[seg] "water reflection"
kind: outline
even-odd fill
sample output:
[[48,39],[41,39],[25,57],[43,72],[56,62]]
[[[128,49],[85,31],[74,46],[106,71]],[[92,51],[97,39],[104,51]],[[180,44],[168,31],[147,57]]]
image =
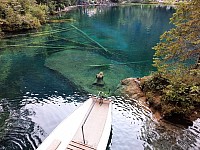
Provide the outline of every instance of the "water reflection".
[[145,150],[154,149],[170,149],[174,150],[193,149],[199,149],[200,147],[200,119],[196,120],[193,126],[186,129],[184,127],[161,123],[161,124],[154,121],[152,119],[151,113],[142,108],[136,101],[123,99],[123,97],[113,97],[113,123],[112,130],[113,134],[110,146],[110,149],[119,150],[123,149],[124,150],[137,149],[135,150],[147,149]]
[[150,114],[149,114],[142,109],[141,108],[136,102],[131,100],[127,100],[122,97],[113,97],[113,127],[112,125],[113,131],[113,136],[111,142],[112,143],[110,148],[115,150],[126,149],[124,150],[134,148],[143,149],[143,146],[144,142],[142,138],[141,140],[141,128],[144,124],[145,120],[149,119],[150,118]]
[[53,95],[47,99],[44,98],[42,101],[39,101],[37,97],[34,97],[39,94],[32,94],[28,96],[23,96],[20,101],[21,108],[16,109],[15,107],[8,105],[11,103],[15,103],[11,100],[7,101],[9,100],[4,99],[4,106],[9,108],[10,114],[5,123],[5,127],[4,131],[1,131],[2,138],[0,142],[0,149],[17,149],[15,150],[24,149],[36,149],[38,146],[48,135],[62,120],[70,114],[80,105],[85,101],[85,97],[81,96],[77,93],[72,94],[74,95],[69,95],[65,97]]
[[[172,125],[164,126],[153,121],[151,117],[151,113],[142,108],[135,100],[128,100],[118,96],[116,97],[110,97],[113,103],[112,120],[112,134],[110,144],[108,145],[108,149],[115,150],[129,150],[134,148],[139,150],[144,149],[200,149],[200,120],[196,120],[193,126],[186,129]],[[74,94],[62,96],[53,95],[40,101],[35,96],[38,94],[30,94],[26,95],[21,98],[21,108],[17,109],[9,104],[5,98],[3,103],[9,110],[10,114],[5,123],[5,127],[4,132],[0,131],[3,137],[0,142],[0,149],[36,149],[38,146],[49,134],[64,118],[68,116],[84,102],[91,95],[85,95],[75,92]]]

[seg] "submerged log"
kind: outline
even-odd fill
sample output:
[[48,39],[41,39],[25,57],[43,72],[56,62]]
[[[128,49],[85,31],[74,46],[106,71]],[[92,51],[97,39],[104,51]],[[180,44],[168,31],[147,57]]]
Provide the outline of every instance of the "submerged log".
[[106,48],[96,41],[94,40],[90,37],[84,32],[75,26],[73,25],[71,25],[72,27],[81,33],[91,41],[95,43],[96,44],[105,51],[105,52],[110,53]]
[[149,62],[147,61],[138,61],[134,62],[130,62],[122,63],[108,64],[101,64],[89,65],[89,67],[107,67],[115,65],[126,65],[131,64],[144,63]]

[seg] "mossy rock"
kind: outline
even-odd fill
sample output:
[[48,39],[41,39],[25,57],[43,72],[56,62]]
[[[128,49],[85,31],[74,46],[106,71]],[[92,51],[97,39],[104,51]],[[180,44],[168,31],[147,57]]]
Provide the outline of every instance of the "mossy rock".
[[[112,93],[116,88],[119,83],[119,81],[123,79],[132,75],[133,70],[129,67],[122,65],[117,65],[117,62],[116,62],[96,53],[87,51],[75,50],[65,50],[67,51],[63,51],[52,54],[49,58],[46,59],[45,65],[51,69],[56,71],[60,73],[65,77],[71,81],[80,89],[92,94],[96,94],[100,91],[107,93],[108,93],[110,89]],[[102,71],[104,74],[104,79],[103,79],[106,85],[102,86],[93,85],[96,79],[96,74]],[[102,65],[101,67],[101,64],[113,64],[111,65]]]

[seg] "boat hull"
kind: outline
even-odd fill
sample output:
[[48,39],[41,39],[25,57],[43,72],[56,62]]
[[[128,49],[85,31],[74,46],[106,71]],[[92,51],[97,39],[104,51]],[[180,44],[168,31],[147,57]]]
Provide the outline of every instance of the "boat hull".
[[43,142],[37,149],[38,150],[49,150],[54,149],[59,150],[63,150],[67,149],[70,145],[72,141],[73,141],[92,148],[93,149],[102,150],[106,149],[106,148],[110,134],[111,128],[112,117],[111,113],[112,111],[111,102],[107,100],[103,99],[103,104],[99,104],[99,99],[95,98],[90,98],[85,102],[68,117],[61,122],[52,132]]

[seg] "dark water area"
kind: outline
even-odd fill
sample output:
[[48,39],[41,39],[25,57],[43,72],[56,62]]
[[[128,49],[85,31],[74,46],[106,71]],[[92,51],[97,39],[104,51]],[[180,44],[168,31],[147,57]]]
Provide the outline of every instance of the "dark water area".
[[[149,74],[156,69],[152,67],[152,60],[154,52],[151,48],[159,41],[159,36],[165,31],[173,27],[168,22],[174,11],[174,8],[166,7],[143,5],[135,5],[137,6],[103,7],[79,8],[67,13],[63,13],[53,18],[61,20],[70,18],[74,20],[73,22],[68,22],[52,23],[45,25],[37,31],[32,31],[29,33],[22,33],[19,35],[13,35],[0,41],[0,150],[31,150],[36,149],[39,145],[62,120],[68,116],[93,94],[80,90],[74,81],[61,74],[58,70],[52,70],[46,65],[46,61],[51,58],[56,54],[68,51],[70,55],[65,59],[68,60],[72,52],[77,50],[85,52],[77,54],[76,63],[84,64],[86,56],[81,56],[81,54],[93,55],[97,56],[94,65],[102,59],[112,64],[108,69],[110,70],[114,69],[113,63],[126,72],[119,72],[121,78],[130,77],[141,77]],[[200,149],[200,120],[195,120],[193,126],[186,128],[172,125],[164,126],[153,120],[151,113],[142,108],[135,100],[129,100],[119,96],[110,96],[113,102],[112,121],[112,131],[109,144],[107,149],[114,150],[170,149],[176,150],[195,149]],[[58,68],[73,73],[77,72],[69,66]],[[89,36],[93,41],[89,40],[88,37],[71,27],[72,24]],[[62,61],[58,59],[54,65]],[[92,73],[96,74],[96,70]],[[109,50],[109,53],[104,50]],[[102,47],[97,44],[98,42]]]

